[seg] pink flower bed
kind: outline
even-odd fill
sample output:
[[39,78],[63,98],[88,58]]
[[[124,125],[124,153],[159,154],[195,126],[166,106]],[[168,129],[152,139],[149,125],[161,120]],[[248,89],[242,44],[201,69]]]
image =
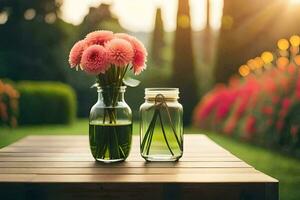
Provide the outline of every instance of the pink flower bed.
[[204,96],[195,109],[193,121],[194,125],[203,129],[216,131],[230,136],[239,138],[243,140],[255,142],[260,144],[275,145],[276,147],[294,149],[300,147],[300,67],[292,61],[284,67],[274,66],[268,68],[264,68],[258,73],[251,73],[247,76],[243,78],[232,78],[229,84],[219,84],[207,94]]

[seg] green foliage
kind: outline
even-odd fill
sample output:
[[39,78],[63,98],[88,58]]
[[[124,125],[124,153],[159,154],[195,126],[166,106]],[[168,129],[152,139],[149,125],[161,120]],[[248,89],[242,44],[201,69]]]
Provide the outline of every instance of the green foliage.
[[5,77],[14,80],[58,80],[63,81],[66,79],[64,71],[64,60],[67,60],[62,52],[62,43],[67,38],[59,23],[61,20],[57,18],[60,5],[57,0],[28,0],[24,1],[16,0],[2,0],[0,4],[0,12],[4,12],[7,14],[8,18],[7,22],[0,26],[0,77]]
[[19,82],[16,86],[20,93],[20,114],[19,122],[21,125],[34,124],[68,124],[73,122],[76,116],[77,105],[76,104],[76,97],[74,92],[72,88],[67,85],[61,83],[55,82],[33,82],[26,81],[22,82]]

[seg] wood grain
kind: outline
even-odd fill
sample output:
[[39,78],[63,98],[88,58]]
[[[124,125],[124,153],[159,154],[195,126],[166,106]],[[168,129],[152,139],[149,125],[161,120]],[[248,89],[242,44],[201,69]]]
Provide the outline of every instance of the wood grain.
[[3,198],[8,199],[13,196],[17,199],[115,199],[119,198],[126,199],[222,199],[278,199],[278,181],[258,171],[203,135],[186,135],[184,141],[184,154],[180,162],[145,162],[139,155],[139,137],[134,137],[131,153],[126,162],[111,164],[96,163],[89,152],[88,136],[28,136],[7,147],[0,149],[0,193]]

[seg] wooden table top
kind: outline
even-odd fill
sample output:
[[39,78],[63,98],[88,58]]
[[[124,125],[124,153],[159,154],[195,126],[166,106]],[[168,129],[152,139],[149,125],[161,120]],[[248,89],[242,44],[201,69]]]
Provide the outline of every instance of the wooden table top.
[[205,135],[185,135],[184,142],[184,155],[179,162],[145,162],[141,157],[139,153],[139,138],[135,136],[133,140],[133,145],[130,156],[125,162],[112,164],[104,164],[95,162],[90,153],[87,136],[28,136],[7,147],[0,149],[0,183],[142,183],[244,183],[278,183],[277,180],[258,171],[249,165],[233,155],[228,151],[216,144]]

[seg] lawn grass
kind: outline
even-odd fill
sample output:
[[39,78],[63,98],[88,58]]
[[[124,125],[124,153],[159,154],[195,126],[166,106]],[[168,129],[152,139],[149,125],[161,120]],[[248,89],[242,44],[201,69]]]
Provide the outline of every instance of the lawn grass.
[[[300,159],[292,158],[277,152],[253,145],[238,141],[234,139],[223,136],[219,134],[211,133],[207,133],[208,136],[217,143],[225,148],[241,159],[248,163],[257,169],[279,180],[280,182],[280,199],[286,200],[300,200]],[[87,120],[77,120],[72,126],[61,125],[24,127],[11,130],[9,129],[0,128],[0,148],[5,146],[27,135],[73,135],[88,134],[88,127]],[[189,128],[184,132],[189,133],[200,133],[200,130]],[[134,127],[134,133],[138,133],[138,126],[135,122]]]
[[[88,120],[86,119],[81,119],[70,125],[46,125],[32,126],[16,128],[17,129],[1,128],[0,126],[0,148],[1,148],[8,145],[21,138],[22,138],[27,135],[83,135],[88,134]],[[135,134],[136,133],[138,132],[138,125],[134,124],[133,130]]]
[[0,148],[5,146],[27,135],[73,135],[87,134],[88,128],[88,121],[86,120],[77,120],[76,122],[71,125],[46,125],[32,126],[17,128],[16,129],[2,128],[0,126]]

